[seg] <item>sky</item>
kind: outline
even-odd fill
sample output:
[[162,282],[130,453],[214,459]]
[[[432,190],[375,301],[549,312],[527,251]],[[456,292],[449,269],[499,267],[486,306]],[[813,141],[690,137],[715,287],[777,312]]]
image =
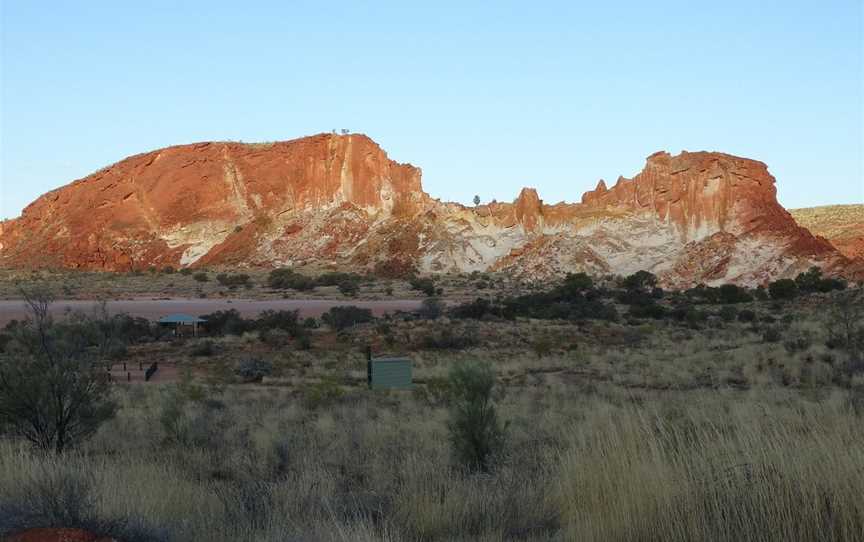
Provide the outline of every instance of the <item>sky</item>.
[[602,178],[610,182],[639,173],[648,155],[659,150],[719,151],[762,160],[777,179],[779,200],[788,207],[864,202],[864,69],[861,0],[678,2],[241,2],[157,2],[0,0],[0,218],[13,218],[36,197],[130,155],[171,145],[210,140],[275,141],[342,129],[369,134],[395,160],[422,167],[424,189],[434,197],[468,204],[476,193],[483,200],[511,201],[523,186],[536,186],[545,202],[577,201]]

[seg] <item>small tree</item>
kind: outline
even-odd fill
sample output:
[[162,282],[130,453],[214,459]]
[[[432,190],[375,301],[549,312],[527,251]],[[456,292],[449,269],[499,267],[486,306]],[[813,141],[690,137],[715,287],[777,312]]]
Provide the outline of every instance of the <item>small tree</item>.
[[479,206],[481,200],[479,196],[480,195],[475,195],[473,199],[473,202],[475,206]]
[[449,373],[449,384],[451,407],[450,421],[448,426],[455,458],[471,471],[490,472],[495,456],[501,453],[505,440],[505,431],[498,418],[492,399],[495,377],[492,367],[487,363],[468,363],[454,366]]
[[798,287],[795,281],[791,279],[780,279],[769,284],[769,293],[771,298],[777,300],[786,300],[795,298],[798,293]]
[[16,327],[14,352],[0,357],[0,431],[25,439],[41,450],[59,453],[91,436],[101,424],[115,414],[117,405],[111,400],[109,377],[97,356],[101,348],[94,350],[91,346],[93,324],[108,326],[94,317],[94,321],[68,319],[61,323],[54,323],[48,310],[54,298],[46,290],[22,292],[32,315],[27,322]]

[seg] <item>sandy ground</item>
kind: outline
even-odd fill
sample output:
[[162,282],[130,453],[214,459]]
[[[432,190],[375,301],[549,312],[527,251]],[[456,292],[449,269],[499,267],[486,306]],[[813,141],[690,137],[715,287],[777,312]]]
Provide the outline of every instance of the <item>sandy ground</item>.
[[[380,316],[387,312],[415,310],[420,307],[421,300],[358,301],[346,300],[256,300],[227,299],[154,299],[152,300],[119,300],[107,302],[107,309],[112,314],[123,313],[155,320],[168,314],[183,313],[197,316],[220,310],[237,309],[244,317],[253,317],[265,310],[298,310],[303,317],[318,317],[332,307],[350,305],[371,309],[376,316]],[[0,327],[12,320],[25,318],[29,313],[26,304],[21,300],[0,300]],[[67,311],[92,311],[97,303],[93,301],[71,300],[56,300],[50,308],[53,315],[61,315]]]

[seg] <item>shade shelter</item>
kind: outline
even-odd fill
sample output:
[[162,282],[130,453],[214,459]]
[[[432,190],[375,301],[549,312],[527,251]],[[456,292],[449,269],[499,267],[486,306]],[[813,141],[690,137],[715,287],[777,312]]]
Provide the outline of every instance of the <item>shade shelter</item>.
[[192,336],[198,336],[198,325],[205,323],[207,320],[191,315],[177,313],[179,314],[169,314],[159,319],[159,324],[161,325],[173,327],[175,335],[179,337],[184,335],[187,331],[191,331]]

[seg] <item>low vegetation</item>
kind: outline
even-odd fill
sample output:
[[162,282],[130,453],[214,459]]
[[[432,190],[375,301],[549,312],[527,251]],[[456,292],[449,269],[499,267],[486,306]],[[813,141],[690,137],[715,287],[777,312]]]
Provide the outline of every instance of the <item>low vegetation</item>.
[[[0,441],[0,536],[35,525],[81,527],[129,541],[328,540],[825,540],[860,540],[864,529],[864,303],[864,290],[807,272],[790,281],[755,289],[726,285],[665,292],[649,272],[620,278],[575,274],[545,288],[502,290],[491,276],[462,277],[473,297],[439,297],[437,283],[418,311],[378,317],[348,301],[313,319],[292,311],[267,311],[251,319],[231,310],[207,314],[206,338],[175,338],[142,319],[74,314],[45,324],[48,336],[61,337],[79,324],[78,360],[177,363],[178,379],[168,383],[106,385],[92,400],[105,414],[61,449],[32,442],[6,421]],[[405,392],[367,389],[364,348],[369,344],[377,355],[406,355],[414,361],[414,389]],[[38,319],[9,324],[0,334],[0,366],[4,371],[36,369],[26,361],[38,354]],[[93,374],[85,362],[72,373],[57,372],[59,383]],[[333,276],[323,288],[339,288],[346,278]],[[455,280],[447,283],[445,294],[462,287]]]

